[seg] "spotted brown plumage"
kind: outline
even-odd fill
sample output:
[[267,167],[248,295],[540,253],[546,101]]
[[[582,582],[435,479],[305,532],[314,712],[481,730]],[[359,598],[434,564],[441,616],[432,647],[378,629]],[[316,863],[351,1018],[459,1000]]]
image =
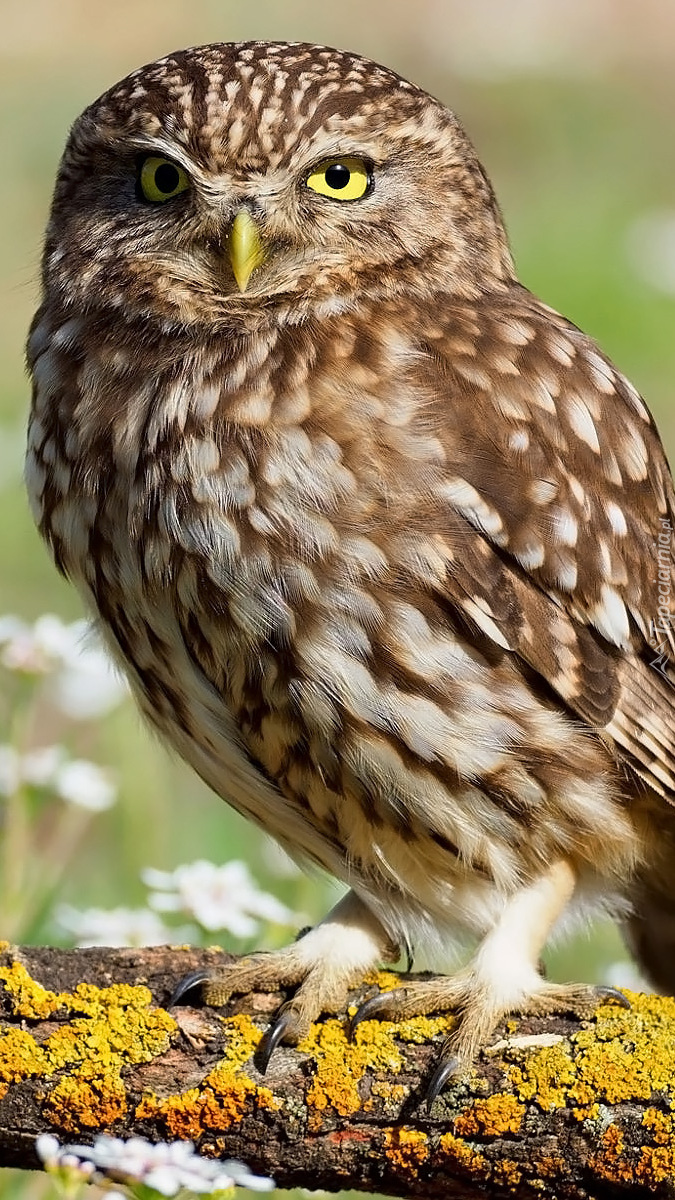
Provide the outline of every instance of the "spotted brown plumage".
[[455,116],[419,88],[356,55],[300,44],[243,43],[183,51],[135,72],[94,103],[75,124],[60,168],[44,254],[44,296],[28,342],[34,390],[26,474],[35,517],[55,559],[96,614],[147,718],[217,792],[305,860],[316,862],[350,885],[348,896],[295,946],[201,981],[212,1004],[253,985],[297,988],[266,1041],[293,1040],[379,961],[425,942],[439,950],[458,933],[478,939],[477,953],[461,971],[392,994],[366,1011],[395,1015],[457,1007],[463,1012],[430,1091],[473,1058],[503,1013],[519,1008],[540,1012],[593,1002],[593,989],[547,984],[538,973],[539,953],[553,926],[599,908],[622,917],[640,959],[660,986],[673,986],[670,870],[674,825],[675,731],[670,674],[672,588],[658,588],[665,537],[668,579],[672,580],[673,486],[657,433],[643,401],[591,340],[518,284],[492,188]]

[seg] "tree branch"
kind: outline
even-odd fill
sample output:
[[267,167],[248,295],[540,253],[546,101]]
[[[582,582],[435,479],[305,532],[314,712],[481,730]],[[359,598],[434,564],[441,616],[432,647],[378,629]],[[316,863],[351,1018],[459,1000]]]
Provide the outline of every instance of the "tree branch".
[[[281,996],[257,993],[235,999],[223,1013],[187,1007],[163,1010],[176,983],[188,971],[229,959],[219,952],[165,948],[68,951],[0,946],[0,982],[4,987],[0,1027],[0,1160],[4,1166],[36,1167],[34,1139],[40,1132],[54,1132],[64,1141],[91,1141],[98,1131],[155,1140],[194,1139],[203,1155],[238,1158],[284,1187],[345,1188],[403,1196],[450,1197],[502,1196],[583,1198],[616,1196],[629,1188],[637,1195],[672,1196],[675,1167],[675,1001],[634,995],[631,1011],[603,1006],[591,1023],[561,1018],[509,1020],[467,1081],[450,1088],[426,1111],[423,1086],[452,1019],[418,1018],[398,1026],[385,1022],[362,1022],[352,1044],[345,1038],[345,1016],[323,1019],[297,1049],[278,1049],[264,1079],[255,1067],[255,1046]],[[394,976],[380,973],[379,986],[391,986]],[[375,991],[375,979],[353,1001]]]

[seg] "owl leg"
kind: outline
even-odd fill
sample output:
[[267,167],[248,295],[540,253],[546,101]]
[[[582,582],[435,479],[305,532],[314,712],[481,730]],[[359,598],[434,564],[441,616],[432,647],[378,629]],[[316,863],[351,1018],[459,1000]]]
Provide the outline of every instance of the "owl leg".
[[261,1070],[265,1068],[274,1049],[280,1042],[295,1043],[306,1035],[312,1022],[324,1012],[336,1012],[345,1007],[348,991],[362,981],[365,974],[383,961],[396,961],[399,953],[382,926],[355,893],[349,892],[317,927],[312,928],[293,944],[278,951],[256,953],[224,967],[194,972],[180,982],[171,1000],[174,1004],[188,991],[200,986],[202,999],[208,1006],[223,1006],[232,994],[253,991],[272,991],[288,987],[297,987],[294,996],[282,1006],[261,1042],[257,1057]]
[[352,1020],[352,1028],[363,1019],[380,1018],[399,1020],[433,1012],[458,1011],[458,1025],[441,1050],[441,1060],[430,1081],[427,1092],[429,1103],[438,1095],[449,1078],[467,1071],[480,1050],[488,1041],[498,1021],[509,1012],[545,1014],[556,1012],[573,1012],[587,1017],[601,1001],[628,1003],[617,989],[578,985],[551,984],[542,978],[538,965],[541,952],[555,923],[571,898],[576,881],[574,870],[566,860],[560,860],[536,880],[518,890],[507,900],[497,923],[484,938],[471,962],[455,975],[418,981],[403,988],[380,994],[365,1002]]

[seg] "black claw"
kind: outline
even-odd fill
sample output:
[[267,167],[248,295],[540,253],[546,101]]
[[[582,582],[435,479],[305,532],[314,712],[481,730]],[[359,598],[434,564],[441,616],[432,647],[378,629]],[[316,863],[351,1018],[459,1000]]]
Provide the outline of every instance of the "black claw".
[[632,1008],[631,1002],[625,994],[615,987],[610,985],[599,985],[594,990],[599,1003],[614,1003],[618,1006],[628,1009]]
[[364,1020],[377,1019],[388,1006],[390,993],[378,993],[361,1004],[354,1015],[350,1019],[348,1027],[348,1039],[352,1040],[357,1026]]
[[255,1065],[263,1076],[267,1070],[272,1054],[281,1042],[294,1021],[293,1015],[282,1008],[275,1019],[269,1026],[259,1044],[254,1057]]
[[460,1066],[460,1061],[455,1055],[447,1059],[443,1059],[432,1075],[426,1090],[426,1099],[427,1111],[430,1113],[433,1103],[443,1090],[446,1084],[451,1077],[456,1074]]
[[205,969],[199,969],[189,973],[180,980],[173,992],[169,1001],[169,1007],[173,1006],[179,1003],[184,996],[189,992],[205,983],[210,977],[211,972]]

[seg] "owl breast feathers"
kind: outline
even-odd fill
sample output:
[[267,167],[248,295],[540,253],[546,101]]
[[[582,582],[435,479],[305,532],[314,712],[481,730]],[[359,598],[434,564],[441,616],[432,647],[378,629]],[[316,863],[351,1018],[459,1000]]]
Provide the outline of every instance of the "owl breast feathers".
[[371,965],[427,942],[443,947],[459,931],[479,941],[474,957],[459,971],[368,1001],[367,1016],[463,1008],[430,1087],[432,1095],[471,1060],[504,1012],[589,1005],[597,990],[545,982],[537,972],[540,951],[554,925],[598,905],[619,916],[644,967],[663,988],[675,985],[673,901],[675,730],[673,699],[673,486],[658,435],[639,394],[585,335],[519,285],[491,185],[457,119],[435,99],[391,71],[348,53],[301,44],[242,43],[181,51],[135,72],[91,105],[75,124],[60,166],[44,254],[43,297],[28,343],[34,387],[26,476],[35,518],[59,568],[73,580],[97,616],[147,718],[219,794],[303,858],[347,881],[352,889],[324,922],[288,949],[200,979],[207,1002],[223,1003],[233,991],[273,984],[298,988],[267,1036],[267,1049],[298,1038],[322,1009],[336,1006]]

